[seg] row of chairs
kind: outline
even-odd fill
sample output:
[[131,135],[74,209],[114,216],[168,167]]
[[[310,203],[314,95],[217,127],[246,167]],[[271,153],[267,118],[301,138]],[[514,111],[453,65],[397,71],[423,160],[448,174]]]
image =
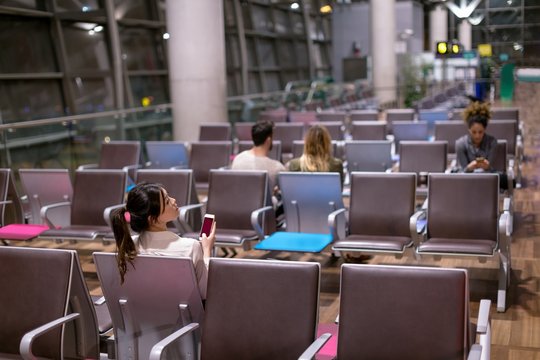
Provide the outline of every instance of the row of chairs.
[[[490,300],[481,300],[475,332],[470,322],[468,277],[466,270],[395,266],[343,265],[341,270],[339,319],[337,329],[320,334],[326,327],[318,326],[319,300],[321,271],[318,263],[262,260],[210,259],[208,295],[204,309],[199,293],[191,259],[140,255],[135,260],[135,265],[126,275],[125,283],[121,286],[114,253],[94,253],[94,260],[112,322],[115,358],[184,359],[190,358],[229,359],[314,359],[317,353],[326,351],[339,359],[375,358],[390,359],[490,359],[491,328],[489,314]],[[1,247],[0,252],[0,287],[5,290],[0,295],[0,338],[0,356],[12,358],[86,359],[100,358],[98,316],[85,284],[77,253],[71,250]],[[321,349],[334,336],[335,349]],[[414,326],[414,339],[408,335]]]

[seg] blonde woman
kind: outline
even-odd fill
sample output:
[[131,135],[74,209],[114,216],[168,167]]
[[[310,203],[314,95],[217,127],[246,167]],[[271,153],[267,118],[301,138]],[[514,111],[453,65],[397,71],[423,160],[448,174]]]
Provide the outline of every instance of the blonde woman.
[[304,138],[304,148],[302,156],[291,160],[287,165],[288,171],[317,172],[338,172],[340,175],[342,183],[344,179],[342,160],[332,157],[332,146],[330,134],[324,126],[316,125],[310,128]]

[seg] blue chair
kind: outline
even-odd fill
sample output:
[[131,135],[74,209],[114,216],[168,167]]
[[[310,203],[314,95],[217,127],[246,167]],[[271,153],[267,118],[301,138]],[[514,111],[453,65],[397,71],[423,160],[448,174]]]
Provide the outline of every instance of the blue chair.
[[[268,250],[302,252],[320,252],[334,240],[328,222],[328,215],[336,210],[344,208],[341,191],[341,180],[338,173],[281,172],[278,177],[283,200],[286,223],[286,231],[274,233],[257,244],[254,249],[261,250]],[[262,229],[258,232],[262,234]]]

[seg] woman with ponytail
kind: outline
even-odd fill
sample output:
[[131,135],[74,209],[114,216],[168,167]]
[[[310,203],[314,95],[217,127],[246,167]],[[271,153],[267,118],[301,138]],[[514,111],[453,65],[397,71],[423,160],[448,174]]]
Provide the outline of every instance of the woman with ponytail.
[[[178,215],[178,207],[175,199],[169,196],[164,188],[157,184],[143,183],[134,187],[128,194],[126,206],[115,210],[111,215],[112,226],[117,246],[117,261],[122,283],[130,266],[138,254],[145,254],[190,257],[193,261],[201,296],[206,299],[206,286],[208,275],[208,264],[215,241],[215,224],[209,236],[203,234],[200,241],[188,238],[183,238],[172,232],[167,230],[167,223],[175,219]],[[138,234],[132,237],[132,231]]]

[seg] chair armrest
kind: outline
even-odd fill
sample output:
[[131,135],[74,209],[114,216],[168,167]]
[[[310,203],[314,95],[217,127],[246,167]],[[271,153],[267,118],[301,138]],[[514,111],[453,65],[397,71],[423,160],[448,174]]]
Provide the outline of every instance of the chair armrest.
[[314,358],[317,353],[326,343],[330,338],[332,335],[329,333],[324,333],[315,340],[302,354],[299,358],[299,360],[309,360],[314,359]]
[[269,211],[273,211],[273,207],[271,206],[267,206],[254,210],[251,214],[251,224],[253,228],[257,233],[259,237],[259,241],[265,238],[264,227],[264,222],[258,220],[262,217],[260,215],[265,213]]
[[481,359],[482,351],[482,346],[481,346],[478,344],[473,344],[470,350],[468,355],[467,360],[479,360]]
[[[183,336],[192,332],[199,327],[199,323],[191,323],[181,328],[157,343],[153,346],[150,353],[149,360],[161,360],[161,355],[165,348],[175,341]],[[198,356],[194,356],[193,358],[198,358]]]
[[130,172],[128,171],[130,170],[134,170],[138,169],[142,167],[140,164],[134,164],[130,165],[127,165],[123,167],[122,166],[122,170]]
[[113,210],[124,207],[125,205],[125,203],[121,204],[110,206],[104,209],[103,217],[108,226],[112,228],[112,224],[111,219],[110,217]]
[[98,164],[87,164],[83,165],[80,165],[77,169],[77,170],[81,170],[96,169],[98,168]]
[[[334,211],[328,215],[328,225],[334,241],[340,239],[344,238],[346,236],[345,232],[346,232],[347,225],[346,220],[346,210],[345,208],[341,208]],[[341,214],[345,218],[344,223],[343,221],[344,226],[342,228],[343,230],[340,234],[339,227],[338,218]]]
[[57,319],[56,319],[41,326],[28,332],[23,336],[21,340],[19,349],[21,355],[23,359],[33,360],[37,358],[32,354],[32,345],[35,339],[41,335],[53,329],[63,325],[68,322],[76,319],[80,317],[80,313],[73,313]]
[[487,333],[488,329],[490,325],[490,312],[491,300],[483,299],[480,301],[480,305],[478,313],[477,328],[477,333],[481,333],[483,334]]
[[52,209],[67,206],[71,206],[71,202],[67,201],[69,202],[64,202],[56,203],[45,206],[41,208],[40,213],[42,219],[50,228],[54,228],[56,227],[49,217],[48,216],[48,212]]
[[192,230],[190,226],[189,227],[188,217],[188,213],[193,210],[198,208],[201,212],[201,217],[202,215],[202,209],[204,205],[203,203],[198,203],[200,204],[193,204],[181,206],[179,209],[179,214],[178,219],[182,225],[191,230]]
[[171,170],[176,170],[189,169],[189,166],[186,164],[182,165],[178,165],[168,168]]
[[95,306],[96,305],[102,305],[106,303],[106,300],[104,296],[101,296],[101,297],[97,299],[93,302]]
[[420,210],[416,212],[410,217],[409,226],[410,224],[410,233],[415,247],[419,246],[426,229],[424,228],[423,227],[419,233],[418,228],[418,222],[421,218],[425,218],[426,214],[426,210]]

